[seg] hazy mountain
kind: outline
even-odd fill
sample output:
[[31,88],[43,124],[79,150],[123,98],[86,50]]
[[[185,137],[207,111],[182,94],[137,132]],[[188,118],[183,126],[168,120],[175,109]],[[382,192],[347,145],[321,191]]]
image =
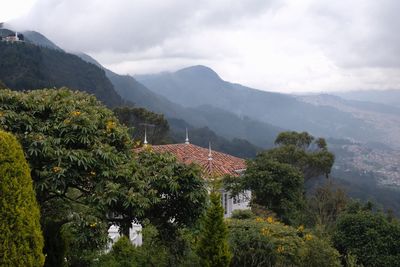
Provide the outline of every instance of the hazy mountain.
[[395,106],[399,108],[400,108],[400,90],[398,89],[396,90],[364,90],[356,91],[338,92],[331,93],[333,94],[341,97],[346,99],[364,101],[379,103]]
[[38,32],[34,31],[25,31],[21,33],[25,36],[24,37],[26,42],[30,42],[36,45],[52,49],[63,51],[63,50],[43,35]]
[[59,50],[51,49],[34,45],[27,42],[23,43],[11,43],[0,42],[0,79],[8,87],[12,89],[19,90],[59,87],[66,86],[73,89],[82,90],[95,95],[106,104],[110,106],[120,105],[122,102],[121,98],[115,91],[112,84],[107,78],[103,70],[93,65],[82,60],[75,55],[69,54]]
[[[209,105],[198,106],[194,108],[190,106],[186,106],[176,103],[175,99],[168,99],[164,96],[150,90],[131,76],[127,75],[119,75],[109,70],[104,69],[107,76],[113,84],[115,89],[122,98],[138,106],[146,108],[154,112],[163,113],[169,119],[182,119],[195,127],[203,128],[207,127],[217,134],[230,139],[239,138],[248,140],[254,144],[261,147],[271,147],[276,136],[282,129],[278,127],[246,117]],[[99,63],[88,55],[80,54],[78,55],[85,60],[101,67]]]
[[171,73],[164,73],[149,75],[135,76],[138,80],[151,90],[162,95],[170,100],[187,107],[194,107],[204,105],[210,105],[233,113],[241,117],[246,116],[254,120],[271,124],[286,129],[311,132],[315,135],[357,139],[362,141],[377,140],[381,137],[380,132],[371,125],[355,117],[350,113],[341,111],[329,106],[317,106],[299,100],[294,96],[283,94],[267,92],[224,81],[212,69],[202,66],[194,66]]

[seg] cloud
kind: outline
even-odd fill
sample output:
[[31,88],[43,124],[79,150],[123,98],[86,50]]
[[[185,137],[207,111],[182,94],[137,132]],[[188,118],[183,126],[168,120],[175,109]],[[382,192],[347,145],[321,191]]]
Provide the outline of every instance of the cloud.
[[335,1],[305,0],[298,1],[280,0],[201,0],[197,1],[179,0],[112,0],[106,1],[84,0],[38,0],[29,14],[11,22],[17,27],[38,30],[67,50],[88,52],[106,66],[119,73],[139,74],[179,69],[193,64],[203,64],[212,67],[225,79],[266,90],[283,91],[327,91],[332,90],[400,88],[400,36],[397,31],[400,21],[397,11],[400,7],[400,2],[395,0],[369,0]]

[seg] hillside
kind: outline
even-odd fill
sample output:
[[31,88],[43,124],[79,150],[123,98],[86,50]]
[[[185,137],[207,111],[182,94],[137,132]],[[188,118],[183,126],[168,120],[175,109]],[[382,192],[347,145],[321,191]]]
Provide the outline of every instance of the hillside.
[[354,117],[351,113],[344,112],[328,106],[317,106],[301,101],[290,95],[267,92],[224,81],[210,68],[203,66],[193,66],[171,73],[137,76],[138,80],[151,90],[181,105],[194,107],[202,105],[210,105],[234,113],[239,116],[246,116],[252,119],[278,126],[282,128],[303,131],[307,131],[319,136],[328,136],[344,138],[352,138],[363,141],[372,140],[378,140],[381,136],[374,126]]
[[[228,139],[244,139],[249,141],[255,145],[264,148],[271,147],[276,136],[282,129],[273,125],[255,120],[244,116],[240,116],[232,112],[216,107],[210,105],[206,105],[194,107],[182,105],[176,102],[176,99],[171,99],[150,90],[131,76],[127,75],[120,75],[104,68],[105,72],[107,76],[113,84],[115,89],[121,97],[125,100],[135,104],[136,106],[143,107],[157,113],[163,113],[168,120],[179,119],[186,121],[189,124],[196,128],[202,128],[207,127],[218,135]],[[84,54],[77,54],[83,59],[88,62],[92,63],[103,68],[98,62],[89,56]]]
[[82,60],[75,55],[69,54],[59,50],[52,49],[37,46],[28,42],[22,43],[10,43],[0,42],[0,79],[6,86],[12,89],[19,90],[59,87],[65,86],[73,89],[82,90],[95,95],[102,101],[109,106],[114,106],[121,105],[122,101],[121,97],[116,93],[111,83],[107,78],[103,70],[93,65]]
[[334,92],[333,94],[341,97],[347,99],[352,100],[365,101],[384,104],[394,106],[400,108],[400,90],[396,89],[398,90],[362,90],[356,91],[338,92]]

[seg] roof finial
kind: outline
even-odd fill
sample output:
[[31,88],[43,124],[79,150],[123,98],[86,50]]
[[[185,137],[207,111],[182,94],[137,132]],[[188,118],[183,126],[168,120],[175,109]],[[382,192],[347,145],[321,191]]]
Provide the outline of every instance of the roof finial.
[[209,161],[213,160],[212,155],[211,142],[209,142],[209,150],[208,159]]
[[145,129],[144,142],[144,146],[147,146],[148,143],[147,138],[147,128],[145,125]]
[[185,144],[190,144],[189,139],[188,133],[188,129],[186,127],[186,135]]

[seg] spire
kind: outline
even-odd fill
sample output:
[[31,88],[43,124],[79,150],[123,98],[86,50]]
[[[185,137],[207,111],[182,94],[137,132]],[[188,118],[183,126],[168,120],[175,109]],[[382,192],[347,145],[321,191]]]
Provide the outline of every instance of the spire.
[[211,142],[209,142],[209,149],[208,160],[209,174],[209,178],[212,178],[213,174],[212,162],[213,158],[212,157]]
[[208,159],[209,161],[213,160],[212,156],[211,143],[210,141],[209,143],[209,150]]
[[147,146],[148,143],[147,138],[147,129],[145,126],[145,132],[144,139],[144,143],[143,141],[144,146]]
[[188,129],[186,127],[186,135],[185,144],[190,144],[189,139],[188,133]]

